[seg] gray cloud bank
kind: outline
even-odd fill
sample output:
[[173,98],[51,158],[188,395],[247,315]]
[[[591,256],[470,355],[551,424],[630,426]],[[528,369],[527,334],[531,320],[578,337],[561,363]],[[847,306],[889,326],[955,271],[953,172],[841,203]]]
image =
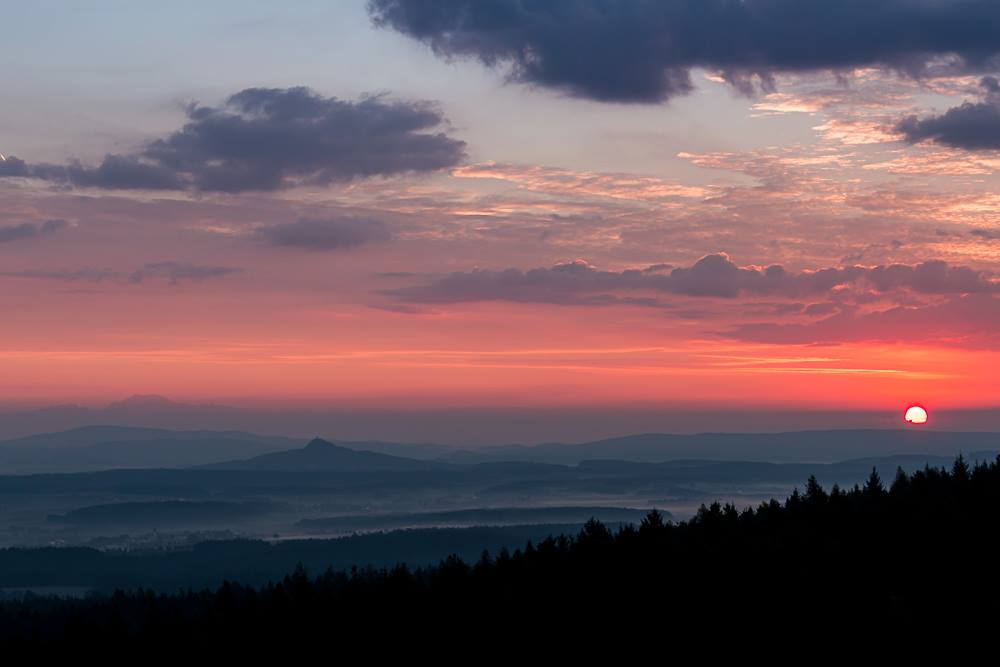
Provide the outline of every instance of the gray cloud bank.
[[[777,321],[753,321],[706,333],[732,339],[771,344],[833,344],[866,341],[894,341],[950,343],[987,349],[1000,343],[1000,286],[992,274],[935,260],[910,265],[850,266],[792,273],[778,265],[763,267],[739,267],[722,253],[704,257],[689,267],[601,271],[581,261],[546,268],[467,271],[452,273],[425,284],[380,291],[404,306],[492,301],[579,306],[633,305],[670,309],[676,316],[696,319],[718,316],[675,297],[732,300],[738,297],[776,300],[750,307],[735,307],[730,313],[745,318],[781,318]],[[868,307],[884,297],[899,304],[873,310]]]
[[426,43],[444,58],[475,58],[488,67],[502,68],[510,79],[588,99],[611,102],[657,103],[692,91],[691,68],[700,67],[721,71],[727,80],[741,90],[751,89],[754,75],[768,87],[775,73],[849,69],[868,66],[888,67],[914,76],[973,71],[995,71],[1000,63],[1000,4],[993,0],[723,0],[572,0],[548,2],[535,0],[369,0],[368,9],[374,23]]
[[[439,304],[484,301],[504,301],[574,305],[593,305],[620,303],[624,292],[727,299],[744,296],[795,298],[822,296],[844,287],[859,286],[880,292],[904,289],[924,294],[996,293],[1000,287],[990,274],[936,260],[910,265],[898,264],[872,267],[852,266],[791,273],[778,264],[765,267],[740,267],[723,253],[705,256],[690,267],[633,269],[618,272],[601,270],[581,261],[525,271],[514,268],[499,270],[486,269],[452,273],[425,284],[382,291],[402,303]],[[643,303],[633,298],[630,303]]]

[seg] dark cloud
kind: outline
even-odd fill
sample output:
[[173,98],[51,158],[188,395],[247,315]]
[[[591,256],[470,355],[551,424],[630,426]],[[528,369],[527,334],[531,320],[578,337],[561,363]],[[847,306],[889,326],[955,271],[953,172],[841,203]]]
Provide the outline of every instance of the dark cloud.
[[363,218],[343,218],[324,220],[302,218],[293,223],[272,225],[259,227],[256,232],[259,238],[270,245],[303,248],[313,250],[333,250],[354,248],[365,244],[389,241],[391,235],[386,225],[380,221]]
[[969,232],[969,234],[987,240],[995,240],[1000,239],[1000,231],[997,231],[989,229],[974,229]]
[[23,177],[28,176],[28,168],[25,162],[13,156],[9,157],[0,156],[0,177]]
[[69,223],[64,220],[58,219],[54,219],[39,223],[24,223],[13,225],[0,226],[0,243],[4,243],[27,239],[36,238],[49,235],[59,231],[69,226]]
[[988,274],[963,267],[954,267],[937,260],[913,265],[892,265],[872,267],[853,266],[792,273],[778,265],[763,267],[739,267],[726,254],[712,254],[704,257],[691,266],[656,272],[645,269],[632,269],[619,272],[602,271],[582,261],[524,271],[512,268],[504,270],[479,270],[452,273],[426,284],[381,291],[401,302],[431,304],[485,301],[504,301],[574,305],[603,305],[627,303],[664,307],[664,303],[650,296],[622,297],[623,292],[644,292],[649,295],[667,294],[691,297],[732,298],[743,296],[797,298],[827,294],[849,286],[884,292],[903,290],[924,294],[960,294],[998,292],[1000,287]]
[[512,268],[500,271],[482,270],[452,273],[428,284],[387,290],[382,291],[402,302],[419,303],[453,303],[477,301],[508,301],[534,303],[549,303],[569,305],[603,305],[620,302],[612,291],[644,289],[659,283],[664,276],[645,274],[640,270],[632,270],[619,273],[600,271],[582,261],[523,271]]
[[961,345],[968,347],[994,348],[1000,341],[1000,298],[991,294],[972,294],[950,298],[943,302],[919,306],[898,306],[886,310],[866,313],[848,310],[818,321],[805,323],[751,323],[740,325],[720,334],[726,337],[751,342],[778,344],[830,344],[873,341],[926,342]]
[[703,67],[719,71],[737,89],[750,92],[755,83],[771,89],[775,73],[845,69],[867,66],[885,66],[914,75],[929,74],[942,59],[951,59],[950,72],[994,68],[1000,53],[1000,4],[993,0],[653,0],[620,1],[596,0],[539,1],[531,0],[369,0],[369,12],[376,25],[391,28],[427,44],[442,58],[470,57],[506,71],[510,79],[598,101],[656,103],[691,91],[691,68]]
[[77,162],[72,162],[67,165],[51,165],[47,164],[31,165],[26,176],[75,187],[91,187],[109,189],[175,190],[185,188],[185,181],[181,174],[161,165],[142,160],[136,156],[124,156],[108,154],[97,167],[87,167]]
[[964,267],[954,267],[941,260],[932,260],[913,266],[899,264],[875,267],[867,272],[867,278],[878,291],[889,291],[894,289],[907,288],[917,292],[930,294],[961,293],[969,293],[997,291],[998,284],[988,281],[983,273]]
[[425,102],[390,101],[383,96],[366,97],[356,102],[324,97],[305,87],[282,89],[249,88],[232,96],[220,107],[192,105],[187,108],[188,122],[179,130],[148,145],[131,155],[108,155],[94,168],[73,162],[67,165],[27,164],[13,156],[0,164],[0,176],[37,178],[74,187],[158,190],[192,190],[211,192],[271,191],[302,185],[327,185],[361,178],[433,171],[457,165],[464,157],[464,143],[435,130],[446,123],[437,107]]
[[969,150],[991,150],[1000,149],[1000,85],[995,77],[984,77],[981,83],[984,93],[984,99],[980,102],[966,102],[959,106],[949,109],[943,114],[921,118],[910,116],[898,123],[896,129],[903,134],[907,141],[913,143],[928,141],[947,146]]

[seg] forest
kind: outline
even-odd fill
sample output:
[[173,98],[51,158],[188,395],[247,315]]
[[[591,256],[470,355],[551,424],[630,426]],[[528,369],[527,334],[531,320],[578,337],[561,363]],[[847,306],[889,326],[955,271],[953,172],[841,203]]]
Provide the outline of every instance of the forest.
[[212,590],[181,590],[167,594],[137,588],[78,599],[30,598],[0,603],[0,641],[5,647],[72,646],[256,647],[311,646],[332,648],[382,636],[422,642],[434,637],[451,643],[488,636],[495,640],[533,636],[580,643],[590,635],[560,635],[559,628],[610,633],[626,628],[629,640],[653,628],[670,635],[723,628],[753,632],[865,632],[993,628],[1000,615],[1000,586],[995,572],[1000,553],[1000,459],[970,464],[960,456],[949,469],[929,467],[884,481],[874,469],[863,486],[823,488],[814,477],[784,499],[744,508],[716,503],[702,507],[690,521],[671,522],[653,510],[640,522],[613,530],[592,520],[576,535],[557,535],[468,561],[452,556],[431,567],[365,567],[309,573],[303,566],[261,587],[229,581]]

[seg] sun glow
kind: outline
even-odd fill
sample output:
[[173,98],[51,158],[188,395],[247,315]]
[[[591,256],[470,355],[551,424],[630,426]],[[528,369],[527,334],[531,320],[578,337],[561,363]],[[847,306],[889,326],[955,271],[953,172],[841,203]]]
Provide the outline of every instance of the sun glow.
[[903,419],[908,423],[913,424],[925,424],[928,419],[927,411],[922,407],[918,405],[914,405],[907,408]]

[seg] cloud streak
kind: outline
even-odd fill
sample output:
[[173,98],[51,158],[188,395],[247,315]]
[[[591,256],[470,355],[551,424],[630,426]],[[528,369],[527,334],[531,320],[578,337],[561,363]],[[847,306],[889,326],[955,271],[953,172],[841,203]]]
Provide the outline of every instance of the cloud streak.
[[0,277],[48,280],[64,282],[87,282],[102,283],[107,282],[124,285],[139,285],[159,282],[174,285],[186,283],[197,283],[229,276],[242,272],[240,268],[221,266],[202,265],[176,261],[148,262],[132,272],[125,272],[92,267],[64,270],[30,269],[24,270],[0,271]]
[[517,165],[488,162],[460,167],[451,172],[454,177],[469,179],[485,179],[510,182],[521,188],[533,192],[584,197],[597,197],[635,201],[657,201],[676,198],[691,199],[703,198],[711,192],[705,187],[682,185],[676,182],[658,178],[628,174],[615,174],[577,171],[530,165]]
[[917,306],[898,306],[879,311],[863,313],[849,310],[815,322],[801,323],[752,323],[742,324],[720,334],[725,337],[748,342],[774,344],[830,344],[877,341],[934,343],[979,348],[994,348],[998,341],[1000,328],[1000,298],[992,294],[972,294],[950,298],[942,302]]

